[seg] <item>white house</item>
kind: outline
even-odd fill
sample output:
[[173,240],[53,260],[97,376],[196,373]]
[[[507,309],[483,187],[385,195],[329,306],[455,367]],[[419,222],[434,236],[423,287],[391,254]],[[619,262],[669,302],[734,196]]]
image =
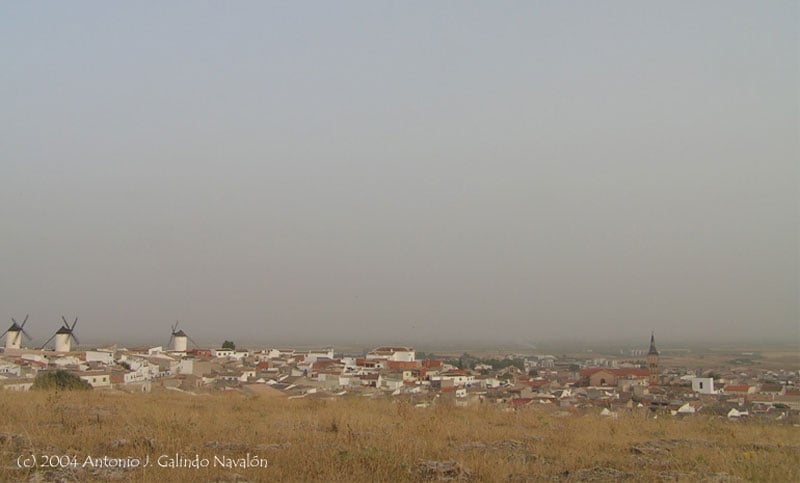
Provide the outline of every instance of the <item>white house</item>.
[[466,373],[463,371],[455,371],[453,372],[448,372],[440,374],[441,375],[430,377],[431,381],[451,381],[453,386],[460,386],[471,385],[475,383],[475,376],[471,374]]
[[27,391],[31,388],[33,384],[33,380],[28,378],[12,378],[8,379],[0,379],[0,386],[3,390],[12,391]]
[[9,363],[3,362],[5,363],[0,363],[0,374],[8,376],[15,376],[19,377],[21,372],[21,368],[18,364]]
[[107,387],[111,387],[111,378],[109,372],[80,372],[76,373],[81,379],[87,382],[94,388]]
[[159,355],[150,356],[148,360],[151,373],[154,377],[165,377],[176,373],[178,368],[179,360],[164,354]]
[[379,374],[366,374],[359,376],[362,386],[365,386],[379,388],[382,386],[382,376]]
[[[147,360],[137,356],[128,357],[120,360],[130,368],[131,372],[125,374],[132,374],[125,377],[132,380],[129,382],[149,380],[154,376],[158,376],[159,370],[158,365],[151,365]],[[126,379],[125,384],[129,381]]]
[[92,361],[100,362],[107,365],[112,365],[114,362],[114,352],[107,350],[92,350],[85,352],[85,358],[86,362],[94,362]]
[[750,416],[748,411],[740,411],[735,408],[731,408],[727,415],[728,418],[737,418]]
[[353,370],[358,367],[357,366],[357,359],[359,358],[353,357],[343,357],[339,360],[343,363],[345,367],[345,371],[348,371]]
[[181,359],[178,364],[177,373],[180,374],[192,374],[194,369],[194,359]]
[[276,359],[289,358],[294,357],[295,353],[294,349],[276,349],[268,349],[262,352],[266,354],[269,359]]
[[382,378],[381,382],[382,386],[389,390],[397,390],[403,388],[403,381],[400,379],[386,378]]
[[369,352],[366,356],[367,359],[386,359],[390,361],[398,361],[411,362],[415,361],[415,352],[413,348],[405,347],[379,347]]
[[716,394],[717,392],[714,387],[714,378],[705,378],[695,377],[691,379],[692,389],[693,392],[701,394]]
[[81,360],[74,356],[66,356],[62,357],[56,357],[50,360],[51,364],[61,367],[68,366],[80,366],[84,368],[88,367],[80,361]]
[[128,384],[140,382],[143,382],[150,379],[150,375],[149,371],[145,372],[140,369],[136,370],[127,371],[122,374],[123,384]]
[[503,381],[493,377],[489,377],[487,378],[483,378],[476,381],[482,388],[497,388],[502,385]]
[[322,358],[333,359],[334,357],[334,352],[333,348],[323,348],[325,349],[309,350],[305,356],[306,356],[305,360],[308,361],[313,362],[317,360]]
[[235,350],[231,349],[225,349],[219,348],[217,349],[212,349],[211,352],[212,357],[217,358],[227,358],[233,356],[235,352]]

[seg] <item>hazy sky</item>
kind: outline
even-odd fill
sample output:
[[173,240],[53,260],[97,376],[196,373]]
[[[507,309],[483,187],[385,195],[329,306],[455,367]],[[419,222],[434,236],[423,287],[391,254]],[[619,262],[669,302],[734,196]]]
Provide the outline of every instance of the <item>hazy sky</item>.
[[539,341],[555,338],[648,339],[651,328],[664,341],[701,337],[800,340],[799,142],[798,2],[732,2],[713,2],[187,2],[1,2],[0,7],[0,310],[3,325],[30,312],[29,330],[40,344],[57,328],[60,315],[81,318],[76,332],[83,341],[166,340],[176,318],[194,339],[310,343],[353,341],[417,344],[424,340]]

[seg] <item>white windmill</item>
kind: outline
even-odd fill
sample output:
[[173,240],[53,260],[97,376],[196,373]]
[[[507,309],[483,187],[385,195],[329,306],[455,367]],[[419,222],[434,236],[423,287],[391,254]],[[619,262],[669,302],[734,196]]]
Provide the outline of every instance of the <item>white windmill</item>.
[[179,321],[175,321],[177,322],[171,326],[171,336],[167,345],[169,351],[178,352],[186,352],[187,348],[187,341],[191,341],[195,347],[199,347],[196,342],[189,337],[183,330],[178,330]]
[[32,340],[28,333],[23,329],[28,319],[28,315],[27,314],[21,325],[18,324],[16,320],[12,317],[12,326],[0,336],[6,335],[5,348],[8,349],[20,349],[23,335],[29,340]]
[[42,349],[55,337],[55,345],[54,350],[57,352],[70,352],[71,346],[71,339],[75,341],[76,344],[80,344],[77,338],[74,334],[74,329],[79,319],[76,317],[71,327],[63,315],[62,317],[63,325],[57,330],[55,334],[42,345]]

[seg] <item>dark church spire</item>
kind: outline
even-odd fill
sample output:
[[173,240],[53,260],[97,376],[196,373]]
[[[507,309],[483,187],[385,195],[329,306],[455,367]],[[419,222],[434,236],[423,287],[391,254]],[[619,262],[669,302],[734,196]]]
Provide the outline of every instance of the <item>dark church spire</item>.
[[648,354],[651,355],[657,355],[659,354],[656,348],[654,337],[654,333],[655,332],[651,333],[651,337],[650,346]]

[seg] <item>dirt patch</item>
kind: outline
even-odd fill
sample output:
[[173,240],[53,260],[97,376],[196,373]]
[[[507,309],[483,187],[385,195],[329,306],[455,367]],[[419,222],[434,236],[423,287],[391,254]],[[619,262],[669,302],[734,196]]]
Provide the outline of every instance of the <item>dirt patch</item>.
[[473,450],[479,450],[483,451],[488,450],[517,451],[522,451],[528,448],[525,443],[515,440],[501,440],[499,441],[486,442],[476,441],[463,443],[455,446],[455,449],[464,451]]
[[630,451],[635,454],[649,456],[661,456],[669,454],[673,450],[679,448],[708,447],[713,443],[702,440],[668,439],[660,440],[652,440],[630,446]]
[[564,476],[567,476],[569,481],[592,482],[609,482],[632,479],[636,476],[632,473],[626,472],[609,467],[605,467],[597,466],[598,467],[580,469],[573,472],[569,472]]
[[416,477],[424,481],[466,481],[471,479],[471,472],[456,461],[418,460],[416,467]]

